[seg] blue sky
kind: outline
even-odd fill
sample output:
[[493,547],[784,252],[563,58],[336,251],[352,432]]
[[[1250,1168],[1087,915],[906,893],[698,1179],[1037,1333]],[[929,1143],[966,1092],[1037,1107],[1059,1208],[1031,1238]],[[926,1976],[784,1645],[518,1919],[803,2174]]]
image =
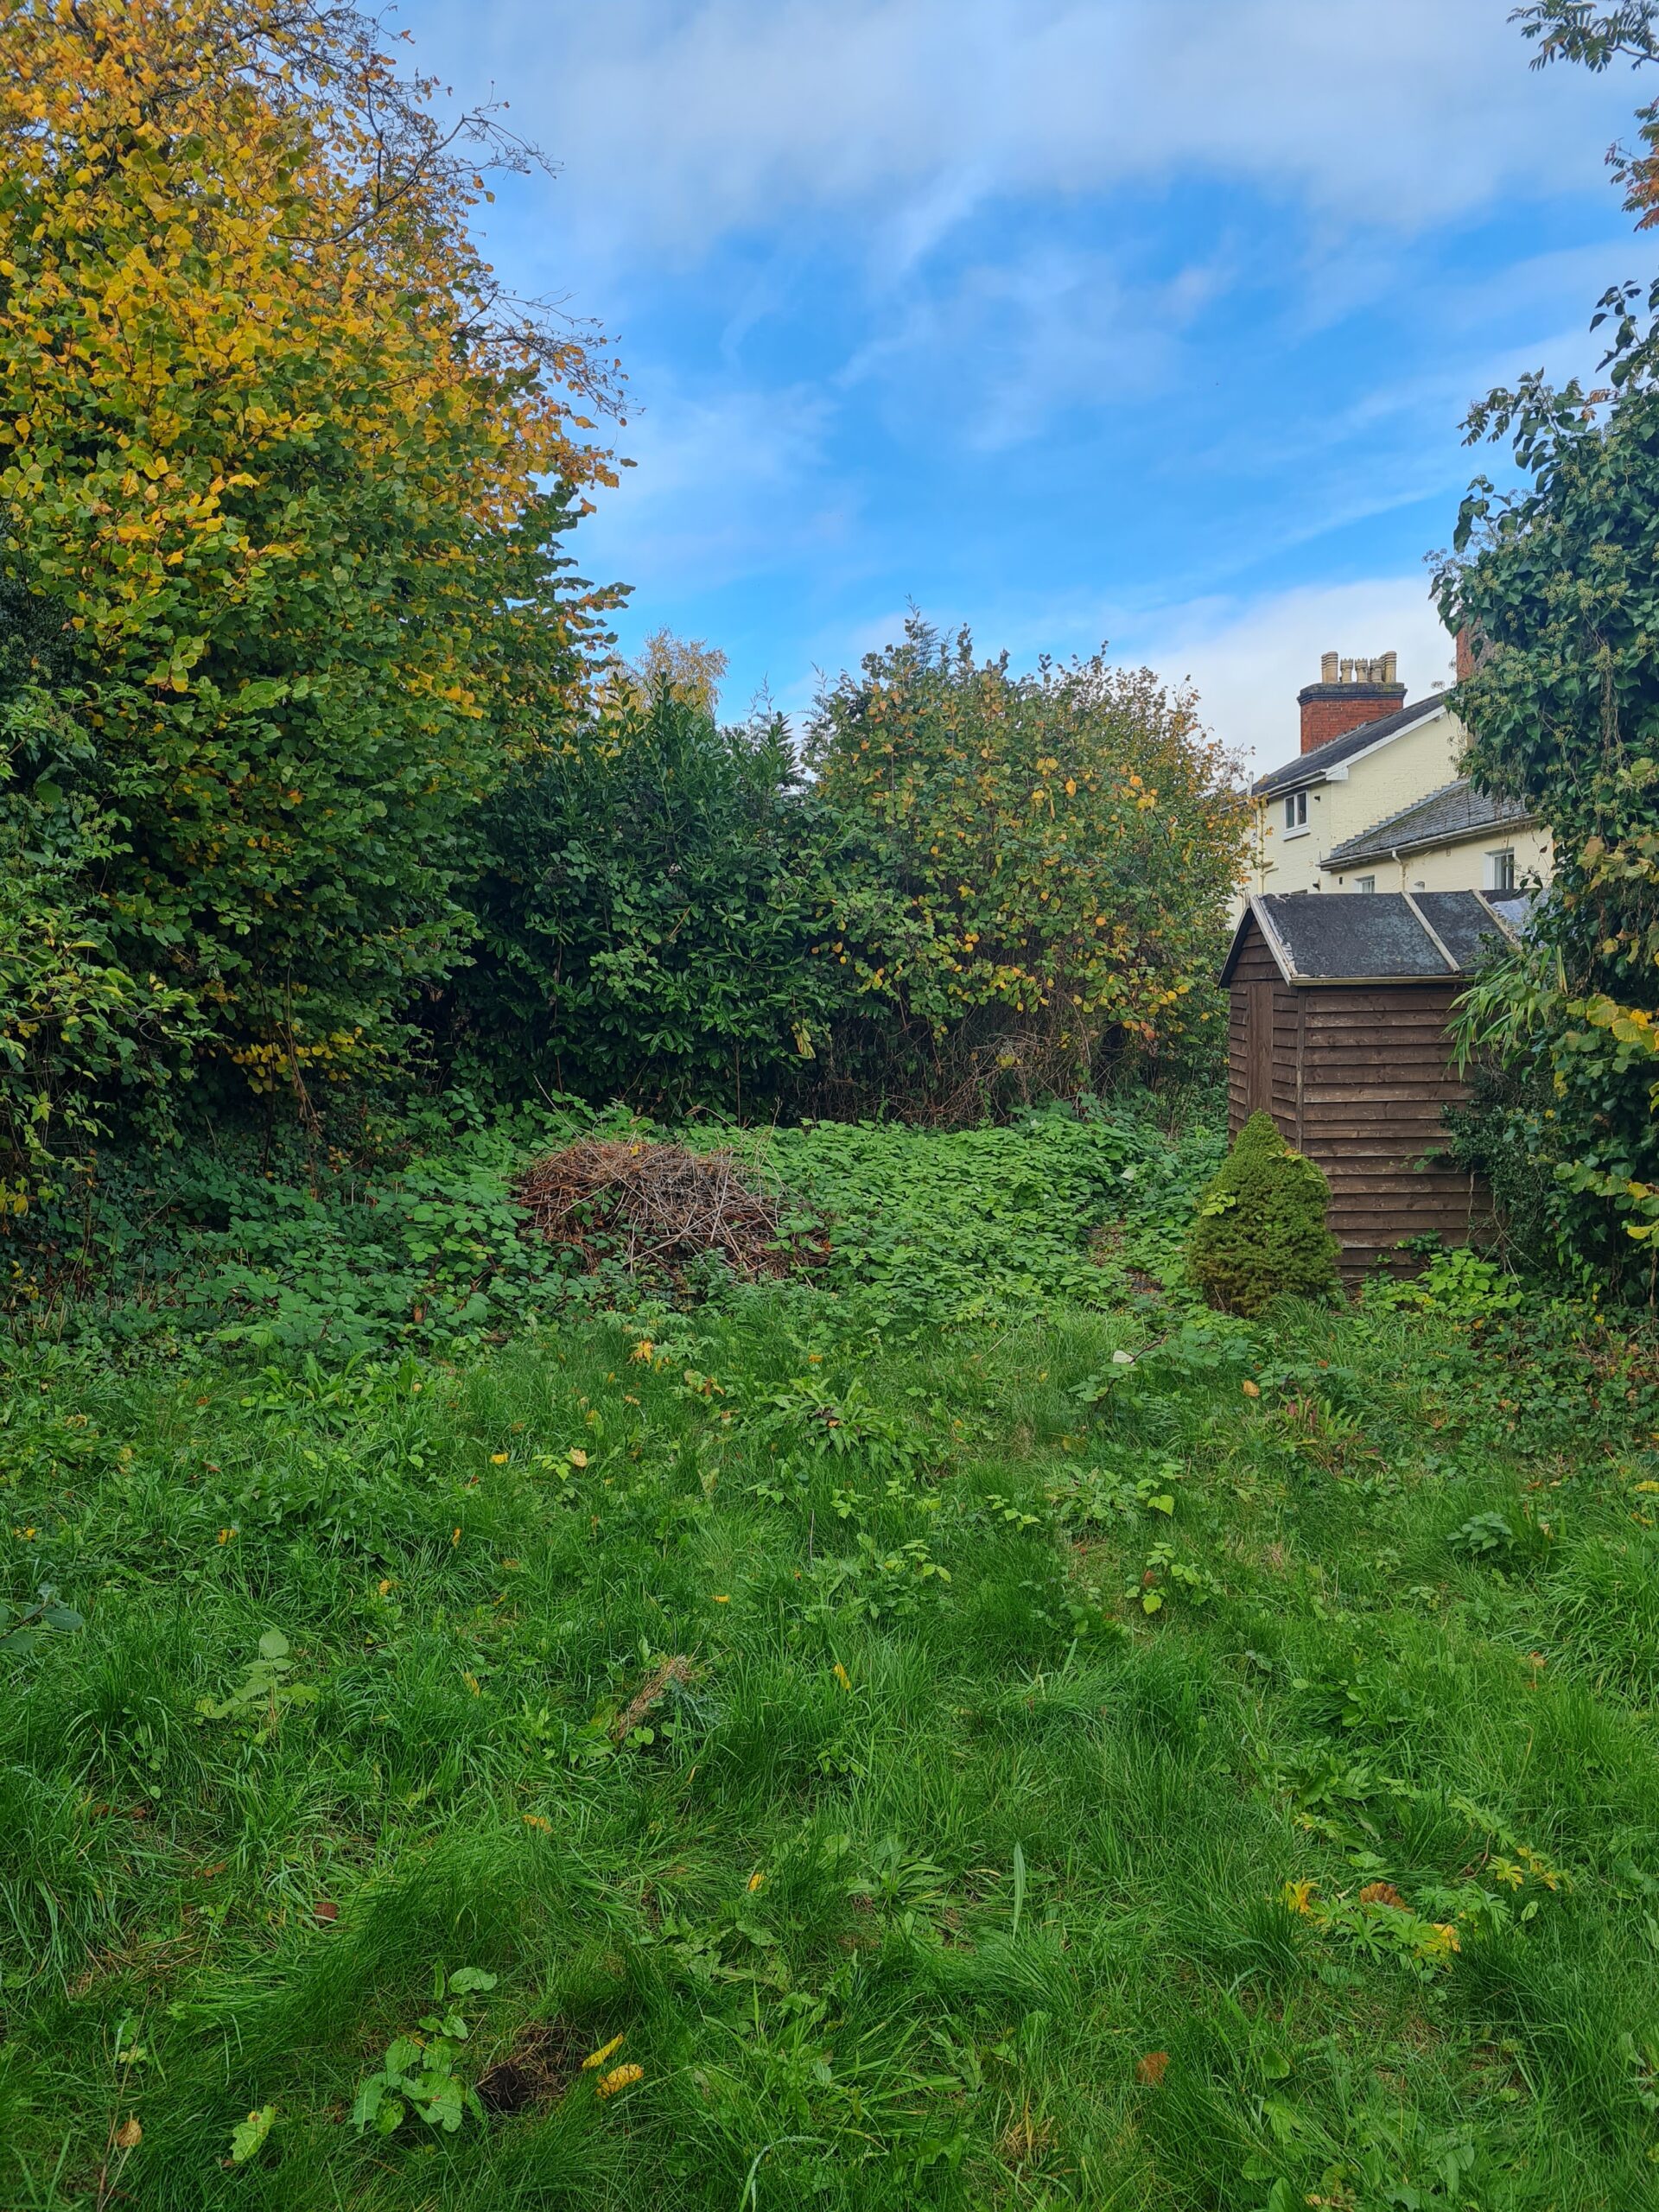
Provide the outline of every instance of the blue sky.
[[1395,649],[1414,696],[1448,674],[1449,650],[1427,603],[1425,553],[1446,543],[1471,467],[1458,425],[1470,399],[1524,367],[1592,368],[1587,316],[1608,283],[1650,268],[1603,164],[1643,90],[1630,73],[1530,72],[1505,0],[404,0],[416,56],[462,99],[506,98],[512,123],[563,163],[557,180],[510,181],[488,215],[487,245],[511,283],[601,320],[618,342],[633,397],[621,448],[638,463],[580,535],[584,572],[633,584],[624,645],[664,624],[729,652],[725,709],[740,714],[760,688],[799,713],[817,683],[896,633],[908,601],[1017,659],[1095,647],[1197,684],[1211,726],[1262,766],[1294,751],[1294,694],[1327,648],[1359,655]]

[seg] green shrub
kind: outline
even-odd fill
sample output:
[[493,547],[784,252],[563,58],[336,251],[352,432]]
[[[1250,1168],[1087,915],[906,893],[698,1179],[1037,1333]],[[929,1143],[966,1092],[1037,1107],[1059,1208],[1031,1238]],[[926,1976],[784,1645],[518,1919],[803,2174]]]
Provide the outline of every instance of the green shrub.
[[811,1062],[847,993],[843,970],[821,945],[819,811],[804,803],[785,730],[777,721],[723,729],[704,709],[661,686],[649,700],[630,691],[612,701],[602,715],[521,770],[482,809],[485,865],[473,895],[478,934],[474,963],[454,986],[453,1051],[519,1096],[531,1085],[677,1111],[712,1102],[740,1110],[774,1094]]
[[1246,1123],[1228,1157],[1199,1199],[1188,1247],[1189,1272],[1211,1304],[1220,1309],[1252,1316],[1275,1296],[1287,1294],[1318,1300],[1340,1292],[1336,1261],[1338,1248],[1325,1225],[1330,1186],[1318,1166],[1288,1148],[1268,1113],[1257,1111]]

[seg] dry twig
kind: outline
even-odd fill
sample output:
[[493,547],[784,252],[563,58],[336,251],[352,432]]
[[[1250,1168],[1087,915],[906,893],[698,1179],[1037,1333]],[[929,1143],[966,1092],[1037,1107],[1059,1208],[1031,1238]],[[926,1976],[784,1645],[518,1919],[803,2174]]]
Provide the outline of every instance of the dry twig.
[[630,1274],[664,1274],[683,1286],[686,1268],[712,1253],[745,1278],[781,1274],[825,1256],[825,1242],[786,1236],[775,1201],[747,1186],[730,1153],[697,1154],[677,1145],[585,1138],[532,1164],[518,1180],[514,1192],[543,1236],[577,1253],[589,1273],[607,1258],[620,1262]]

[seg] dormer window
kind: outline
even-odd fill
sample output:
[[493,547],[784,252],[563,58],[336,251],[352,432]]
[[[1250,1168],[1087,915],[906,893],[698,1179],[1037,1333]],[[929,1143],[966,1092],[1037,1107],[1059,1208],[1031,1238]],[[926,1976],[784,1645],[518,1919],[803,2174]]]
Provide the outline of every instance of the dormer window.
[[1284,800],[1284,826],[1287,832],[1306,828],[1307,823],[1307,792],[1303,790],[1288,794]]

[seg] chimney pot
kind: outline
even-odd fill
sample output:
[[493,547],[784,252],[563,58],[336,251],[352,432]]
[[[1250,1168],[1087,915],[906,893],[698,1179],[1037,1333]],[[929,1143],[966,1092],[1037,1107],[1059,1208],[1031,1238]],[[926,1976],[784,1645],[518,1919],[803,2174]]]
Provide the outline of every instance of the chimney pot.
[[1334,652],[1321,654],[1320,680],[1300,692],[1301,754],[1306,755],[1362,725],[1395,713],[1405,702],[1405,687],[1397,679],[1397,653],[1391,652],[1374,657],[1344,657]]

